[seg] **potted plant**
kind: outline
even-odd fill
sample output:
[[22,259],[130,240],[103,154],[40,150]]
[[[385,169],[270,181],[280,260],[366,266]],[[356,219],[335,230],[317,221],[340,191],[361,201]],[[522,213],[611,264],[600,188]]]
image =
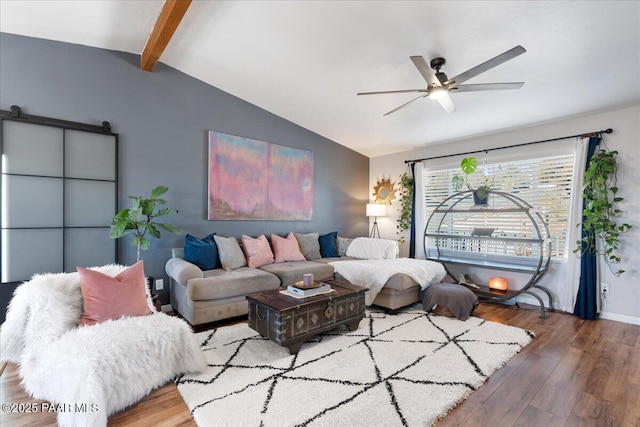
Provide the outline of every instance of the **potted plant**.
[[174,225],[157,222],[155,218],[171,215],[178,213],[177,209],[165,208],[156,210],[157,205],[165,205],[167,201],[158,197],[162,195],[168,191],[168,187],[162,186],[158,186],[152,190],[150,198],[143,198],[140,196],[129,196],[132,201],[132,207],[124,209],[114,216],[110,230],[110,238],[115,239],[120,238],[128,234],[133,234],[132,245],[137,247],[137,256],[136,261],[140,261],[140,254],[141,250],[147,250],[150,246],[150,242],[146,236],[147,231],[153,238],[161,238],[160,229],[176,234],[180,233],[180,229]]
[[477,205],[486,205],[488,201],[488,195],[491,188],[488,176],[484,175],[482,181],[479,186],[475,189],[472,187],[469,181],[469,176],[473,174],[476,170],[478,165],[477,159],[471,156],[463,158],[461,162],[460,167],[464,175],[457,174],[452,177],[452,183],[455,190],[458,191],[465,186],[473,192],[474,202]]
[[397,220],[397,226],[399,238],[399,243],[403,243],[405,239],[404,233],[409,229],[411,225],[412,209],[414,188],[413,187],[414,182],[413,179],[407,171],[400,176],[399,185],[399,196],[400,206],[399,210],[400,214]]
[[621,258],[614,252],[618,249],[620,235],[630,230],[632,226],[626,223],[618,224],[616,218],[622,215],[622,211],[615,205],[625,199],[617,195],[619,190],[616,184],[618,167],[617,162],[617,151],[600,150],[594,154],[585,173],[583,192],[584,205],[582,226],[586,236],[576,242],[578,247],[573,252],[580,254],[588,252],[603,256],[613,275],[618,276],[625,271],[620,269],[614,271],[612,265],[621,263]]

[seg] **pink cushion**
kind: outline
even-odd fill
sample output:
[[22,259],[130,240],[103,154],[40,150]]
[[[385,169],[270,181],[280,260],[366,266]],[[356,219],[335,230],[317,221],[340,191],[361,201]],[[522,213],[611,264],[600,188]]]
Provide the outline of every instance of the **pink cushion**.
[[127,268],[114,277],[109,276],[99,272],[81,267],[77,267],[80,279],[80,284],[84,305],[84,311],[79,325],[90,325],[103,322],[110,319],[117,319],[123,316],[138,316],[152,314],[147,304],[146,283],[142,260],[135,264]]
[[275,263],[279,263],[289,261],[302,261],[306,260],[300,249],[295,235],[291,232],[286,238],[283,238],[274,234],[271,235],[271,241],[275,256]]
[[274,256],[267,239],[264,234],[255,239],[245,235],[242,235],[243,250],[249,267],[256,268],[266,264],[270,264],[274,262]]

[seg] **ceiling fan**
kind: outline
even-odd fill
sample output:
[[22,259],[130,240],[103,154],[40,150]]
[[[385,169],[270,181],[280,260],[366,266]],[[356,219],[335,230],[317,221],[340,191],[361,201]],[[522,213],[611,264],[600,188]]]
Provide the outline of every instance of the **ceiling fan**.
[[384,116],[391,114],[403,108],[416,100],[427,97],[437,100],[447,113],[455,112],[455,107],[448,93],[479,91],[518,89],[523,86],[525,82],[495,83],[461,85],[461,83],[489,70],[526,52],[524,48],[519,45],[497,56],[450,79],[440,70],[446,62],[444,58],[433,58],[428,66],[423,56],[411,56],[410,58],[427,83],[427,88],[401,90],[366,92],[361,92],[356,95],[368,95],[419,92],[419,96],[388,112]]

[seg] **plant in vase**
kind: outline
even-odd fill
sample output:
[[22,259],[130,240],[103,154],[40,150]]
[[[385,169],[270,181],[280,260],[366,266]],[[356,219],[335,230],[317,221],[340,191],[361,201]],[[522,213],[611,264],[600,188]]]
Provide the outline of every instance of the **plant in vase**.
[[474,189],[469,181],[469,177],[476,171],[478,164],[476,157],[464,157],[461,162],[460,167],[464,175],[456,174],[452,177],[452,183],[455,190],[459,191],[466,186],[469,190],[473,191],[474,200],[475,204],[480,205],[487,204],[489,191],[491,190],[492,183],[489,182],[488,176],[484,173],[481,183]]
[[132,207],[121,210],[113,219],[110,230],[110,238],[115,239],[120,238],[128,234],[133,234],[132,245],[137,247],[137,256],[136,261],[140,261],[140,254],[141,250],[147,250],[150,246],[150,242],[146,236],[147,231],[153,238],[161,238],[160,228],[171,233],[179,234],[181,229],[171,224],[157,222],[155,218],[171,215],[178,213],[177,209],[165,208],[156,210],[157,205],[162,205],[166,204],[166,200],[158,198],[168,191],[168,187],[162,186],[158,186],[152,190],[150,198],[144,198],[140,196],[129,196],[132,201]]

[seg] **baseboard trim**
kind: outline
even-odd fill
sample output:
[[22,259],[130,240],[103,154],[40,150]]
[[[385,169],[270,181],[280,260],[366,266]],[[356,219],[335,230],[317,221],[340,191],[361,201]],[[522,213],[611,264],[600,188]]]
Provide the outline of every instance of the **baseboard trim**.
[[164,313],[168,312],[172,312],[173,310],[173,308],[171,304],[166,304],[161,306],[161,311]]
[[600,312],[600,318],[602,319],[611,320],[629,324],[640,325],[640,317],[630,316],[613,313],[607,312]]
[[[624,323],[636,325],[640,325],[640,317],[628,316],[610,312],[602,311],[598,317],[602,319],[616,321]],[[520,295],[517,296],[518,302],[529,304],[535,306],[539,306],[539,302],[533,297],[526,295]],[[543,300],[546,304],[545,298]],[[569,314],[573,314],[570,311]]]

